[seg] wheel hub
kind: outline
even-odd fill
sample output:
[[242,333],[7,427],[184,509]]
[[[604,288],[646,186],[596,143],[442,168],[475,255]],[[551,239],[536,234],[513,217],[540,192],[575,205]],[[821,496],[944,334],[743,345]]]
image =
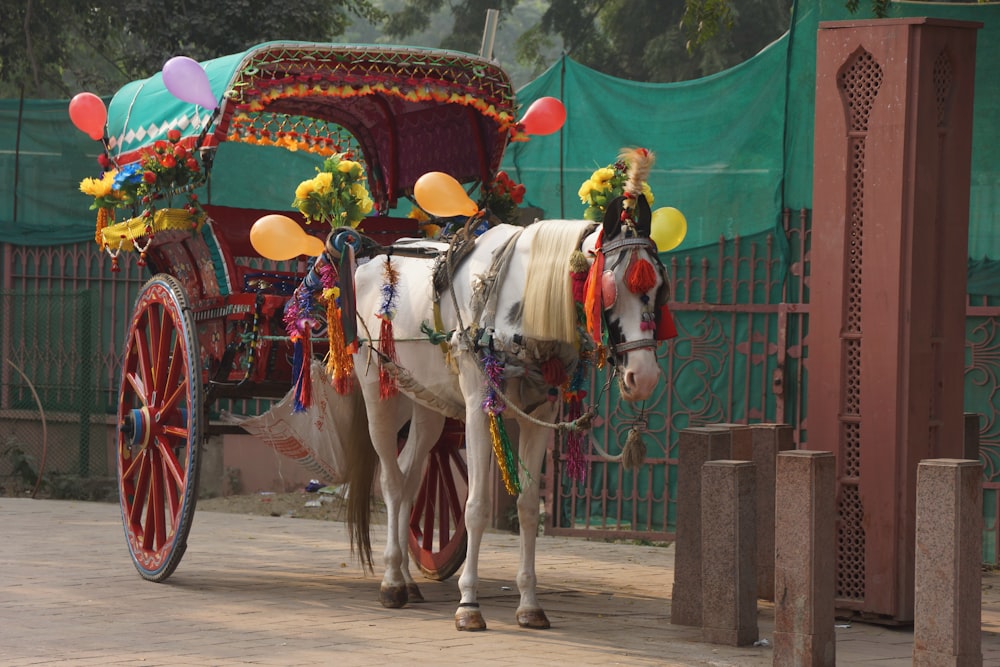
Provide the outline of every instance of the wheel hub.
[[131,409],[125,416],[122,423],[122,433],[124,438],[130,449],[142,449],[147,445],[149,438],[151,420],[148,408],[144,407],[136,409]]

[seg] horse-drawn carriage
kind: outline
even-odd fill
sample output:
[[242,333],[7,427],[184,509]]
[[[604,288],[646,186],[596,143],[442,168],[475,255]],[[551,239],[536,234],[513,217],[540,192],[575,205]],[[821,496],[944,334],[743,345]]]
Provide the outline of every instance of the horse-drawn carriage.
[[[107,219],[123,202],[92,184],[99,213],[97,239],[114,259],[121,251],[136,251],[153,274],[136,299],[122,359],[117,458],[123,523],[133,562],[144,579],[163,581],[174,571],[184,552],[196,502],[201,448],[210,430],[209,407],[221,398],[283,398],[292,386],[296,401],[309,401],[305,376],[314,358],[345,359],[342,328],[359,329],[345,354],[354,360],[343,403],[364,432],[350,431],[350,447],[370,462],[348,470],[355,496],[367,496],[378,451],[389,525],[382,602],[396,607],[420,595],[409,575],[405,544],[426,575],[446,579],[466,557],[466,520],[474,513],[457,622],[459,629],[485,628],[476,600],[476,554],[489,510],[484,501],[490,455],[496,455],[509,490],[521,490],[518,506],[523,540],[519,624],[548,627],[534,592],[534,546],[542,455],[553,428],[578,434],[587,429],[590,415],[581,409],[580,378],[607,357],[618,373],[624,400],[644,400],[659,377],[655,332],[666,302],[665,274],[650,236],[650,211],[641,189],[653,157],[645,151],[632,152],[625,195],[608,203],[603,223],[576,221],[491,226],[478,206],[423,206],[437,215],[462,214],[451,241],[418,240],[400,245],[399,238],[419,236],[416,222],[393,212],[432,173],[464,186],[458,193],[491,191],[507,142],[525,137],[509,79],[499,66],[478,57],[445,51],[300,43],[266,43],[238,55],[203,63],[174,59],[157,76],[130,84],[116,94],[107,111],[106,164],[115,192],[128,191],[133,215],[121,223]],[[298,271],[261,270],[253,226],[276,211],[212,203],[212,187],[252,163],[258,180],[244,185],[247,202],[272,179],[288,178],[269,167],[266,152],[282,149],[315,156],[334,177],[362,165],[370,204],[354,190],[353,205],[373,209],[349,236],[327,235],[298,216],[296,254],[316,255]],[[327,299],[327,320],[314,316],[315,302],[297,303],[306,284]],[[500,413],[506,409],[519,422],[520,449],[510,448]],[[399,432],[408,422],[409,434],[398,464]],[[361,517],[356,539],[367,544],[367,518]],[[324,328],[339,330],[325,340],[314,333]],[[444,429],[446,416],[467,427]],[[179,208],[170,200],[197,194]]]

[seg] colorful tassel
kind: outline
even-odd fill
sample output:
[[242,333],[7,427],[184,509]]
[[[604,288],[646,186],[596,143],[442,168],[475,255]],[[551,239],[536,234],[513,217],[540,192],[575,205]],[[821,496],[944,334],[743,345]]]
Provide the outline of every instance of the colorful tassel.
[[646,293],[656,285],[657,277],[656,270],[646,258],[642,257],[638,257],[638,253],[633,251],[629,264],[626,270],[625,283],[630,292],[637,295]]
[[398,272],[391,262],[391,258],[387,256],[385,261],[384,272],[385,281],[382,288],[382,301],[377,316],[381,319],[380,332],[380,352],[379,387],[380,398],[384,399],[397,395],[398,389],[395,374],[387,368],[386,362],[398,363],[398,358],[396,352],[392,320],[395,316],[398,297]]
[[517,475],[517,467],[510,441],[501,416],[498,414],[489,416],[489,427],[491,439],[501,476],[508,494],[515,496],[521,492],[520,484]]
[[596,344],[600,345],[602,338],[602,319],[603,313],[602,290],[602,277],[604,270],[604,255],[601,249],[603,234],[603,229],[598,238],[596,254],[585,283],[585,290],[584,305],[587,329]]
[[327,371],[331,377],[333,387],[338,394],[346,395],[353,391],[354,385],[354,364],[353,355],[348,353],[345,344],[341,321],[341,311],[332,297],[327,303],[327,316],[329,349],[327,359]]

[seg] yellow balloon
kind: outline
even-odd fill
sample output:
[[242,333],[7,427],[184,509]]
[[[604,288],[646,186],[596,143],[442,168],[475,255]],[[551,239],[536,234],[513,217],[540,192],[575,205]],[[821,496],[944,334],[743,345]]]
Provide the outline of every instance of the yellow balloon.
[[276,261],[282,261],[291,259],[303,253],[303,237],[307,235],[296,222],[287,216],[276,214],[272,214],[261,217],[252,225],[250,232],[250,241],[255,250],[263,257]]
[[686,218],[678,209],[671,207],[662,207],[652,212],[650,237],[656,244],[659,252],[665,252],[676,248],[686,236],[687,226]]
[[462,215],[468,217],[475,215],[478,211],[478,207],[468,196],[461,184],[448,174],[441,172],[427,172],[420,177],[414,185],[414,197],[421,208],[432,215],[439,217],[448,217]]
[[300,246],[301,254],[312,256],[319,256],[325,249],[325,242],[317,237],[306,234],[305,233],[303,242]]

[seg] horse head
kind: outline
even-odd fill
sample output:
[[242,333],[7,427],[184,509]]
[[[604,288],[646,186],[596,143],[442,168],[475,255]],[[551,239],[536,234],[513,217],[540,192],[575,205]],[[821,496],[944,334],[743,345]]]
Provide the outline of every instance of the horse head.
[[645,400],[652,394],[660,377],[660,368],[656,358],[656,333],[669,293],[665,269],[660,261],[655,243],[650,239],[651,211],[640,185],[608,203],[601,229],[587,239],[584,251],[595,258],[588,279],[588,328],[597,340],[602,323],[607,328],[609,361],[617,373],[622,399],[629,401]]

